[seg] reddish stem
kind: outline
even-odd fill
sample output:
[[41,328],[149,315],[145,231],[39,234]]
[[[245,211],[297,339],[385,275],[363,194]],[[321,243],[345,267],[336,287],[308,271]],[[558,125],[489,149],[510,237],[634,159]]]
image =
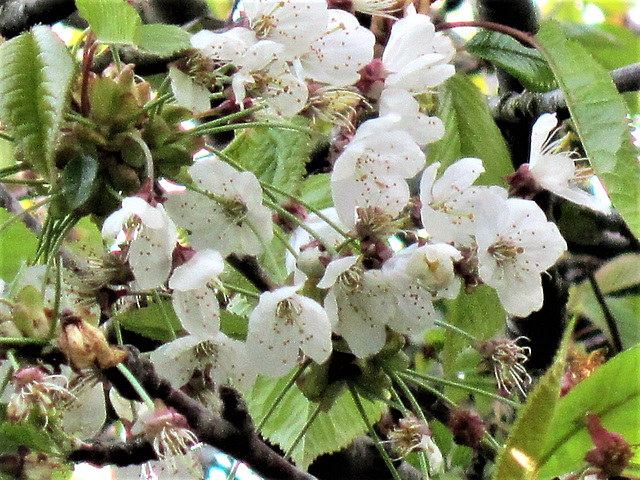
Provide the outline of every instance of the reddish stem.
[[538,48],[538,44],[535,39],[534,35],[522,31],[508,26],[493,22],[485,21],[460,21],[458,22],[448,22],[442,23],[436,26],[436,31],[440,31],[462,27],[474,27],[494,31],[508,35],[514,38],[524,44],[533,48]]

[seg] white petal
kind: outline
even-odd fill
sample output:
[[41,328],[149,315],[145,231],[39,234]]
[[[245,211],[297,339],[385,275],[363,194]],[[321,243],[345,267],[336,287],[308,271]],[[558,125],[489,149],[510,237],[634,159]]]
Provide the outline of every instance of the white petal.
[[65,409],[60,411],[62,419],[62,428],[69,435],[82,439],[90,439],[95,437],[101,430],[106,420],[105,394],[102,382],[92,380],[74,393],[77,398]]
[[220,273],[224,270],[224,260],[218,251],[206,249],[196,253],[191,259],[184,264],[176,268],[169,282],[169,287],[175,290],[179,290],[184,291],[203,287],[210,281],[216,279]]
[[211,108],[210,93],[208,89],[203,86],[196,83],[186,74],[176,68],[170,68],[169,75],[171,82],[172,91],[178,105],[186,108],[197,114],[205,112]]
[[195,347],[203,340],[192,335],[188,335],[177,339],[163,345],[154,351],[149,355],[155,369],[159,376],[168,380],[172,386],[178,388],[184,386],[191,378],[195,369],[200,367],[201,363],[196,354]]
[[179,318],[184,329],[191,334],[204,340],[209,339],[215,336],[219,330],[220,322],[218,301],[214,292],[206,287],[202,287],[204,288],[185,291],[174,291],[172,301],[174,309]]
[[558,122],[556,114],[543,114],[537,119],[532,128],[531,143],[529,164],[531,168],[536,165],[538,158],[543,152],[543,147],[552,131],[557,126]]
[[387,69],[393,72],[397,72],[403,68],[409,63],[419,57],[432,53],[432,49],[431,44],[435,34],[435,29],[429,17],[425,15],[410,15],[398,21],[393,25],[390,36],[381,59]]
[[331,262],[327,267],[324,275],[318,284],[318,288],[326,289],[334,285],[339,275],[343,273],[356,264],[359,258],[358,256],[349,256],[347,257],[339,258]]

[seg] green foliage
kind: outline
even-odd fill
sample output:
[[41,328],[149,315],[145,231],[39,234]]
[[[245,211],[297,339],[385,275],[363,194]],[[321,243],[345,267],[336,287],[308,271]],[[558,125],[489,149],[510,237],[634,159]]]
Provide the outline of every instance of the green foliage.
[[315,174],[304,179],[301,188],[301,198],[307,203],[313,207],[319,209],[324,209],[333,206],[333,201],[331,196],[330,181],[330,174]]
[[[479,340],[488,340],[504,329],[506,318],[506,314],[495,291],[487,285],[481,285],[471,294],[462,293],[454,300],[445,300],[446,311],[445,318],[448,323],[472,335]],[[449,375],[455,373],[457,361],[461,359],[461,353],[469,343],[469,339],[450,330],[445,330],[443,362],[444,370]]]
[[542,458],[546,439],[555,432],[551,425],[559,398],[561,386],[561,381],[565,371],[566,358],[570,335],[573,328],[573,321],[565,331],[563,342],[559,349],[553,364],[540,380],[528,397],[527,402],[518,412],[518,417],[515,424],[511,429],[507,443],[498,456],[493,480],[529,480],[533,478],[532,474]]
[[248,320],[247,318],[224,309],[220,311],[220,330],[226,335],[233,338],[241,340],[245,340],[247,334]]
[[543,23],[538,37],[543,46],[542,51],[549,63],[563,91],[581,141],[595,171],[605,183],[614,204],[636,235],[640,234],[640,166],[637,161],[637,150],[632,144],[626,116],[627,112],[624,101],[613,84],[609,73],[592,58],[578,43],[566,39],[560,25],[552,20]]
[[113,321],[118,321],[123,328],[132,331],[151,339],[160,341],[167,342],[175,338],[174,332],[179,332],[182,328],[180,321],[174,311],[170,302],[166,301],[158,303],[152,303],[145,307],[134,309],[118,314],[113,317]]
[[15,139],[17,155],[54,185],[56,176],[53,156],[63,117],[63,110],[66,104],[67,94],[74,71],[73,61],[67,49],[49,27],[37,26],[31,30],[3,44],[0,48],[0,63],[2,67],[0,74],[0,116]]
[[65,167],[62,173],[61,180],[61,188],[62,200],[66,207],[66,211],[72,211],[82,206],[91,196],[95,187],[95,182],[98,171],[98,163],[95,158],[88,155],[79,155],[71,160]]
[[[38,244],[38,240],[35,234],[28,229],[23,223],[18,220],[13,222],[8,226],[0,231],[0,254],[2,258],[0,262],[0,278],[8,282],[12,280],[23,264],[33,258]],[[4,225],[15,215],[0,207],[0,225]]]
[[439,101],[437,116],[441,118],[445,126],[445,134],[443,138],[429,147],[428,154],[428,163],[440,162],[442,170],[463,157],[476,157],[482,159],[486,171],[479,179],[479,184],[492,184],[505,185],[504,177],[513,173],[509,154],[503,138],[493,119],[485,97],[473,83],[469,77],[462,74],[458,74],[451,78],[442,86]]
[[179,27],[174,25],[152,24],[148,25],[140,25],[135,32],[135,43],[141,50],[158,55],[170,55],[185,49],[191,48],[189,33]]
[[127,45],[131,45],[135,44],[138,27],[141,25],[142,21],[135,8],[125,0],[76,0],[76,5],[82,17],[89,23],[91,28],[100,42],[111,44]]
[[[638,315],[640,308],[640,295],[638,295],[638,289],[640,285],[640,254],[626,254],[615,258],[601,267],[595,274],[595,278],[605,298],[606,303],[618,326],[623,346],[628,347],[635,345],[640,341],[640,319]],[[608,329],[602,308],[594,294],[590,281],[586,280],[579,285],[573,288],[568,306],[571,311],[585,314],[599,326],[604,329]]]
[[225,149],[224,153],[236,161],[244,168],[254,173],[259,179],[293,194],[298,194],[305,171],[305,166],[309,159],[312,149],[311,142],[307,134],[300,132],[275,128],[254,128],[244,130],[238,134],[230,146]]
[[18,447],[25,446],[36,451],[48,453],[57,453],[58,450],[53,440],[44,429],[29,422],[25,421],[15,424],[6,421],[0,425],[0,452],[5,453],[13,453],[17,451]]
[[[366,427],[352,398],[348,391],[344,391],[335,401],[329,410],[320,412],[303,438],[291,454],[293,460],[299,468],[306,469],[319,455],[336,451],[348,445],[354,439],[366,432]],[[316,412],[318,404],[307,399],[295,384],[287,393],[262,429],[262,434],[270,441],[278,445],[285,451],[289,449],[307,422]],[[292,375],[277,380],[259,377],[249,399],[249,409],[256,423],[260,423]],[[377,422],[386,408],[382,402],[373,402],[361,397],[369,422]]]
[[[585,453],[594,447],[587,432],[585,418],[587,413],[594,413],[600,416],[604,427],[609,430],[621,434],[631,445],[640,443],[640,383],[637,378],[640,367],[640,347],[636,347],[618,355],[595,371],[592,375],[573,388],[556,406],[542,453],[539,457],[539,478],[549,478],[580,467],[583,462]],[[635,448],[633,462],[638,464],[639,454]]]
[[534,49],[525,47],[512,37],[497,32],[487,31],[480,31],[466,44],[466,48],[471,54],[492,62],[495,66],[500,67],[519,80],[528,91],[543,92],[555,88],[555,79],[551,70],[541,54]]

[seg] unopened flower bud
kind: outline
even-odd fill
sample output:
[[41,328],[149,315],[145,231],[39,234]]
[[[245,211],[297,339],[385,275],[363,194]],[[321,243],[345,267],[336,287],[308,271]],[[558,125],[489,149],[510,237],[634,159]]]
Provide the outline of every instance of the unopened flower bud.
[[79,370],[96,367],[102,370],[113,367],[123,361],[126,356],[126,352],[110,345],[107,341],[102,331],[86,322],[69,311],[62,313],[60,321],[60,326],[57,336],[57,342],[60,348],[64,352],[72,366]]

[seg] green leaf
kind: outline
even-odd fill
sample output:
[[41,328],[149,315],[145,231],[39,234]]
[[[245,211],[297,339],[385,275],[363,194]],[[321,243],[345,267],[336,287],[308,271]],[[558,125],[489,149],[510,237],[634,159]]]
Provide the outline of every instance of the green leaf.
[[529,91],[542,92],[555,88],[555,78],[547,63],[539,52],[534,49],[525,47],[512,37],[501,33],[483,30],[477,34],[466,44],[466,48],[471,54],[492,62],[495,66],[500,67],[519,80]]
[[176,25],[150,24],[148,25],[140,25],[135,32],[135,44],[141,49],[150,53],[162,56],[166,56],[186,49],[191,48],[190,37],[189,33]]
[[[587,413],[594,413],[600,416],[604,427],[608,430],[622,434],[631,445],[640,443],[640,383],[637,378],[640,367],[640,347],[637,346],[618,355],[599,368],[589,377],[578,384],[560,401],[555,410],[543,451],[539,458],[539,478],[550,478],[580,467],[583,463],[586,452],[594,448],[586,428],[585,417]],[[634,449],[633,463],[638,463],[640,455],[638,449]]]
[[182,326],[169,301],[165,301],[158,303],[152,303],[148,306],[136,309],[135,308],[123,313],[118,314],[113,317],[114,321],[118,321],[122,327],[151,339],[160,341],[167,342],[175,338],[172,332],[178,332],[182,330]]
[[125,0],[76,0],[76,5],[81,15],[89,24],[91,28],[100,42],[109,44],[132,45],[136,43],[137,28],[141,25],[142,21],[135,8]]
[[[37,236],[24,225],[21,221],[17,220],[12,223],[0,232],[0,255],[2,259],[0,262],[0,278],[9,283],[18,272],[22,264],[33,258],[37,249],[38,241]],[[0,207],[0,227],[14,217],[14,214]]]
[[81,155],[72,159],[65,167],[62,173],[61,180],[62,183],[61,188],[64,201],[69,210],[73,210],[84,204],[90,197],[94,189],[96,177],[98,172],[98,163],[95,158],[87,155]]
[[259,179],[295,195],[299,192],[305,170],[305,165],[309,160],[312,148],[309,136],[301,132],[276,128],[252,128],[240,132],[231,144],[224,152],[246,169],[252,171]]
[[74,65],[71,56],[62,42],[48,26],[36,26],[30,32],[24,33],[0,46],[0,116],[16,140],[16,147],[27,163],[54,185],[56,176],[53,156],[61,125],[69,87],[74,70]]
[[58,450],[52,440],[41,427],[34,425],[26,421],[15,424],[6,421],[0,425],[0,453],[12,453],[16,451],[19,446],[25,446],[39,452],[54,453]]
[[564,337],[553,364],[537,384],[527,399],[527,403],[519,410],[517,419],[511,431],[505,447],[501,450],[497,460],[493,480],[530,480],[536,477],[532,475],[541,458],[546,438],[554,433],[551,424],[559,398],[561,386],[561,381],[565,371],[567,349],[574,322],[571,322],[565,332]]
[[608,24],[596,25],[572,24],[563,23],[562,27],[570,39],[578,41],[605,69],[613,69],[637,62],[640,49],[640,38],[630,29],[624,26]]
[[[504,329],[507,316],[494,289],[486,285],[481,285],[471,294],[461,293],[456,299],[444,301],[446,308],[445,318],[448,323],[472,335],[479,340],[488,340]],[[445,329],[443,361],[443,367],[448,375],[455,374],[457,361],[463,358],[461,354],[465,348],[469,346],[469,339],[459,334]]]
[[[366,432],[366,427],[352,398],[348,391],[344,391],[335,401],[327,412],[321,411],[301,441],[292,453],[292,458],[298,467],[305,469],[320,455],[336,451],[345,447],[354,439]],[[292,445],[301,430],[317,409],[318,404],[307,399],[295,384],[288,392],[264,426],[261,433],[270,441],[278,445],[285,451]],[[279,394],[290,379],[291,375],[278,380],[258,377],[249,401],[249,408],[252,416],[258,424],[261,421]],[[361,397],[369,422],[377,422],[387,407],[381,402],[373,402]]]
[[330,181],[330,174],[314,174],[304,179],[301,188],[301,196],[304,201],[316,209],[324,209],[333,206],[333,202],[331,194]]
[[605,295],[634,287],[640,284],[640,254],[629,253],[616,257],[604,265],[595,273],[595,277],[602,292]]
[[244,341],[246,338],[248,326],[248,320],[246,317],[236,314],[225,309],[220,311],[220,330],[227,336]]
[[538,38],[542,45],[542,52],[547,59],[565,96],[568,107],[585,150],[597,175],[602,179],[610,195],[614,205],[636,235],[640,234],[640,166],[637,160],[638,151],[632,144],[627,118],[627,111],[623,98],[617,91],[608,72],[601,66],[576,42],[567,40],[559,24],[554,21],[546,21],[541,27]]
[[437,116],[441,118],[445,126],[445,134],[443,138],[429,147],[428,154],[429,164],[439,160],[442,170],[463,157],[476,157],[482,159],[486,171],[479,179],[480,184],[506,185],[504,178],[513,172],[509,153],[503,138],[492,117],[486,98],[472,82],[469,77],[461,74],[457,74],[452,77],[442,86],[441,91]]

